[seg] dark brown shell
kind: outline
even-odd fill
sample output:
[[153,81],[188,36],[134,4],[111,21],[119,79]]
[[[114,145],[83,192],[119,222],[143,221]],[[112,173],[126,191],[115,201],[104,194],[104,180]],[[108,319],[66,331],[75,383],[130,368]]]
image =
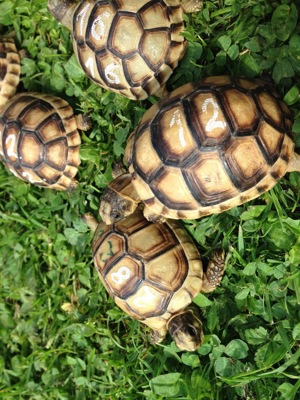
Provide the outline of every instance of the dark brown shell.
[[81,140],[77,128],[77,123],[72,109],[67,102],[62,99],[50,95],[34,93],[25,93],[14,96],[5,106],[0,117],[0,157],[7,167],[15,176],[33,184],[40,186],[63,190],[73,186],[73,178],[77,172],[80,163],[79,150]]
[[134,1],[130,0],[98,1],[87,0],[82,2],[75,11],[73,17],[73,40],[74,50],[79,62],[86,73],[95,83],[107,89],[121,94],[132,99],[145,99],[149,95],[157,92],[170,76],[185,52],[186,42],[181,34],[184,30],[183,13],[179,2],[173,1],[171,6],[164,0],[153,1],[147,0]]
[[113,225],[107,225],[103,222],[98,225],[92,244],[94,263],[100,278],[108,292],[114,299],[117,305],[134,318],[141,320],[154,329],[160,329],[173,314],[190,304],[194,296],[201,291],[203,272],[199,253],[192,240],[186,231],[178,221],[169,221],[163,224],[151,223],[144,218],[142,210],[138,208],[132,215]]
[[285,174],[288,163],[293,155],[294,143],[290,136],[292,123],[290,112],[269,83],[258,80],[236,79],[225,76],[207,78],[196,84],[188,84],[181,87],[153,106],[146,112],[134,134],[130,138],[126,150],[126,158],[135,188],[140,198],[152,213],[171,218],[198,218],[204,215],[224,211],[258,196],[273,187],[279,178]]
[[20,75],[20,58],[13,40],[9,38],[2,38],[0,41],[0,111],[7,101],[9,99],[15,94],[17,87],[19,83]]

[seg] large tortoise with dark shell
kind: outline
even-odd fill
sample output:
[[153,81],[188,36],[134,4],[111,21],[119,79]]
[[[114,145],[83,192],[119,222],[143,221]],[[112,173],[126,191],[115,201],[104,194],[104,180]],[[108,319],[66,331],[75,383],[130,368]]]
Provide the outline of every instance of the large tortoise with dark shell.
[[81,1],[61,0],[48,0],[48,9],[55,18],[72,31],[74,52],[81,66],[89,78],[106,89],[116,92],[134,100],[147,98],[151,94],[163,91],[163,87],[185,53],[187,42],[182,34],[184,27],[183,13],[201,10],[202,0],[140,0],[136,1],[128,0],[85,0]]
[[224,271],[224,250],[214,250],[204,273],[199,252],[192,239],[179,221],[169,220],[162,224],[152,223],[145,219],[141,208],[139,206],[132,215],[112,225],[106,225],[103,221],[99,224],[89,213],[83,217],[95,233],[92,245],[94,264],[100,278],[106,289],[120,308],[132,317],[144,323],[152,329],[151,336],[152,343],[162,342],[168,330],[180,349],[188,351],[194,351],[200,346],[203,340],[202,325],[198,309],[192,303],[193,298],[200,292],[212,292],[220,282]]
[[104,193],[99,212],[106,223],[111,223],[131,213],[141,200],[145,206],[145,216],[152,221],[166,218],[181,219],[194,219],[207,215],[224,211],[255,198],[273,187],[280,178],[288,171],[300,171],[300,156],[294,152],[294,143],[291,132],[292,124],[291,114],[270,83],[255,79],[233,78],[225,76],[208,77],[197,83],[189,83],[175,90],[148,110],[142,118],[137,128],[129,139],[125,152],[125,160],[129,167],[129,172],[118,177],[111,183]]

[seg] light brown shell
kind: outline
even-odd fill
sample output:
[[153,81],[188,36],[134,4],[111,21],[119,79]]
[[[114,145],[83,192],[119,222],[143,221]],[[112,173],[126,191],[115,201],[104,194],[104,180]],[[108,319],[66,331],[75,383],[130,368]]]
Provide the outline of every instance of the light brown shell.
[[0,116],[0,157],[6,166],[15,176],[35,185],[62,190],[74,187],[73,179],[80,163],[79,151],[81,140],[77,128],[77,123],[72,109],[65,100],[47,94],[29,93],[15,95],[5,106]]
[[169,221],[163,224],[151,223],[144,218],[142,210],[138,208],[132,215],[112,225],[107,225],[103,222],[98,225],[93,240],[92,247],[95,267],[103,284],[118,306],[132,317],[141,321],[155,330],[161,329],[173,314],[185,308],[200,291],[202,286],[203,271],[199,253],[191,238],[178,221]]
[[15,45],[13,39],[9,38],[2,38],[0,41],[0,111],[7,101],[9,99],[15,94],[20,78],[20,58]]
[[75,11],[73,17],[73,42],[74,50],[80,64],[88,76],[97,84],[107,89],[121,94],[131,99],[145,99],[151,94],[157,92],[168,79],[186,50],[186,41],[181,34],[184,30],[183,13],[180,2],[172,0],[172,5],[169,5],[167,0],[156,1],[144,0],[135,1],[129,0],[120,0],[107,2],[101,1],[86,0],[81,2]]
[[136,191],[151,213],[174,219],[184,218],[191,219],[214,213],[221,212],[257,197],[274,186],[279,178],[285,174],[289,162],[294,152],[294,143],[290,136],[292,123],[290,112],[269,84],[258,80],[236,79],[225,76],[207,78],[195,84],[188,84],[179,88],[150,108],[144,115],[138,127],[128,142],[125,155]]

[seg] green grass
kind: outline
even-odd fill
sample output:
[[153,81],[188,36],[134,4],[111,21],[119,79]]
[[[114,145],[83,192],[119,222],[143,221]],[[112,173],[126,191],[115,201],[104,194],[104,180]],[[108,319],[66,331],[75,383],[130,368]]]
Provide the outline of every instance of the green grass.
[[[185,222],[186,227],[196,240],[204,257],[208,256],[212,247],[223,246],[228,253],[226,273],[221,284],[213,294],[207,296],[199,295],[195,301],[202,308],[206,343],[195,353],[179,352],[169,336],[160,346],[149,345],[146,328],[121,312],[107,296],[93,268],[90,245],[92,235],[80,218],[88,210],[96,215],[101,194],[111,178],[112,163],[122,158],[127,135],[134,129],[143,113],[156,99],[140,102],[130,101],[96,87],[84,76],[73,55],[69,32],[58,24],[47,12],[44,0],[0,0],[0,33],[15,31],[18,47],[27,50],[27,57],[22,60],[22,82],[19,90],[36,90],[56,94],[66,98],[78,112],[90,112],[94,128],[82,134],[81,165],[78,175],[79,187],[70,194],[60,193],[31,186],[19,180],[0,166],[0,398],[5,400],[18,399],[113,399],[260,400],[297,400],[300,392],[300,271],[300,240],[299,173],[292,173],[283,178],[274,189],[255,200],[222,214]],[[222,0],[206,1],[202,12],[186,18],[187,29],[185,35],[189,42],[189,50],[170,80],[169,89],[208,75],[227,73],[250,77],[270,75],[293,112],[297,146],[300,146],[300,28],[297,1]]]

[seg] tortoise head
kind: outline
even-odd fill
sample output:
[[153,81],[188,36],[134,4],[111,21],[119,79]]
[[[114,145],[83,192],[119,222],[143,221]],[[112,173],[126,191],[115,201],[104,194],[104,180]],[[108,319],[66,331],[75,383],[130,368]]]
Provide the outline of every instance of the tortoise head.
[[48,10],[53,17],[62,24],[71,30],[72,28],[72,21],[74,12],[77,7],[79,3],[79,1],[69,0],[48,0],[47,7]]
[[104,222],[108,225],[112,224],[132,214],[135,210],[139,202],[137,193],[133,187],[131,180],[131,175],[127,173],[119,176],[111,182],[111,183],[106,189],[102,197],[100,206],[99,211],[101,217]]
[[185,351],[195,351],[203,342],[204,336],[202,327],[202,323],[200,319],[199,313],[196,307],[190,306],[180,313],[176,314],[169,320],[168,325],[168,329],[178,348]]

